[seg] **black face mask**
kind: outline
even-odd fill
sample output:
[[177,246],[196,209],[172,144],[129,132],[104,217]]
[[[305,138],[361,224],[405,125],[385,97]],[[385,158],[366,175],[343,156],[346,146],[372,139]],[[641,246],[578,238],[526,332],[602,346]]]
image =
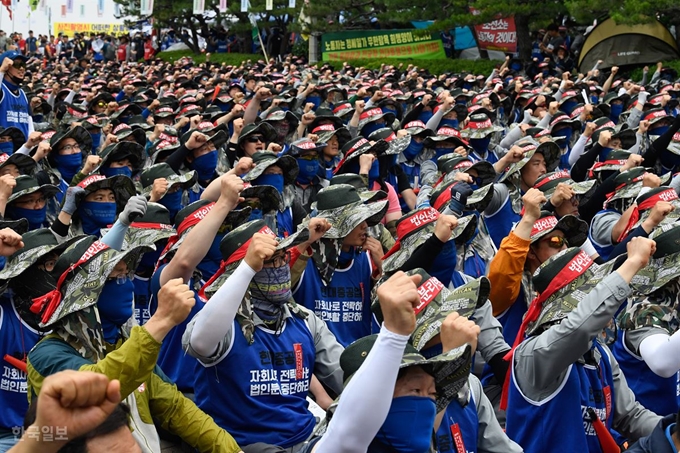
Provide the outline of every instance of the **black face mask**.
[[12,76],[9,72],[5,74],[9,79],[11,83],[18,86],[21,85],[24,79],[24,77],[19,78],[14,76]]

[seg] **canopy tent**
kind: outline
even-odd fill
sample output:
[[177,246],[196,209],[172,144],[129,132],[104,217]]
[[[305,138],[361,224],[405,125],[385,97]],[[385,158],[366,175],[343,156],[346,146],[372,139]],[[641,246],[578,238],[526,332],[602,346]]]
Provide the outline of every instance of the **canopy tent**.
[[617,66],[650,64],[666,60],[677,59],[680,54],[678,47],[672,35],[666,27],[657,20],[648,24],[632,25],[617,24],[611,19],[607,19],[595,27],[588,35],[582,48],[579,60],[579,68],[581,72],[589,71],[598,60],[603,60],[602,68]]

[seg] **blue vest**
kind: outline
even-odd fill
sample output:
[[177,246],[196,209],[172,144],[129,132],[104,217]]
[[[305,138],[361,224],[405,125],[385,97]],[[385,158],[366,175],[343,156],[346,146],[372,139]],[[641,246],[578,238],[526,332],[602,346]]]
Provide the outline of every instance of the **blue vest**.
[[29,104],[25,92],[20,89],[18,95],[14,94],[7,86],[3,80],[2,87],[3,98],[0,104],[0,126],[7,128],[11,127],[15,127],[22,131],[26,139],[29,135],[29,123],[30,119],[29,108]]
[[315,425],[315,418],[308,410],[307,396],[315,362],[315,344],[311,333],[303,320],[293,316],[287,319],[283,331],[278,334],[259,326],[254,329],[254,343],[249,346],[237,321],[233,322],[231,350],[213,366],[199,366],[195,386],[195,400],[198,407],[211,416],[217,424],[230,433],[241,446],[259,442],[289,448],[306,440],[311,434]]
[[611,429],[615,411],[614,383],[609,355],[605,348],[595,340],[593,348],[598,350],[602,356],[598,366],[579,363],[570,364],[563,382],[554,394],[540,402],[529,401],[522,393],[515,382],[513,366],[508,397],[506,432],[510,438],[521,445],[526,453],[540,453],[555,451],[555,446],[560,446],[560,451],[584,453],[602,453],[601,448],[589,415],[586,411],[588,407],[593,408],[606,427]]
[[[592,235],[591,232],[592,226],[588,231],[588,237],[592,243],[595,249],[603,260],[606,261],[608,260],[610,255],[613,251],[616,246],[611,244],[609,245],[602,245],[597,242]],[[599,212],[598,214],[609,212],[619,212],[615,210],[608,209]]]
[[313,261],[309,260],[305,270],[293,294],[295,301],[312,311],[325,322],[340,344],[346,347],[353,342],[358,339],[371,334],[372,313],[370,309],[371,303],[371,267],[368,252],[363,252],[352,262],[349,268],[335,270],[329,286],[324,286],[319,273]]
[[505,311],[501,315],[497,316],[497,319],[503,328],[503,336],[506,342],[510,345],[514,344],[517,335],[524,316],[528,308],[525,301],[525,289],[523,283],[520,287],[520,291],[518,296],[514,303]]
[[439,428],[436,433],[436,446],[439,453],[477,453],[477,442],[479,431],[479,421],[475,402],[471,391],[469,403],[464,407],[455,399],[447,406],[445,413]]
[[[55,194],[54,198],[61,206],[61,203],[69,186],[69,184],[62,179],[61,179],[59,183],[58,188],[61,190]],[[58,212],[56,212],[55,215],[58,215]]]
[[188,196],[188,200],[189,198],[188,204],[190,204],[196,201],[200,200],[202,194],[205,189],[203,187],[199,186],[200,187],[197,193],[193,190],[187,190]]
[[[194,294],[195,300],[195,304],[190,313],[184,321],[173,328],[167,335],[163,341],[160,350],[157,363],[161,369],[177,386],[179,390],[185,393],[190,393],[193,391],[196,372],[199,367],[198,362],[195,358],[183,351],[182,342],[182,337],[185,331],[186,326],[203,307],[204,303]],[[160,288],[160,276],[162,269],[168,264],[164,264],[158,268],[152,277],[151,282],[151,298],[149,304],[150,315],[154,314],[158,306],[157,299]],[[193,287],[193,282],[191,279],[188,286]]]
[[40,339],[38,333],[21,320],[13,304],[9,298],[3,296],[0,300],[0,429],[10,429],[23,426],[24,415],[28,409],[26,373],[16,368],[3,359],[6,354],[21,360]]
[[678,412],[678,403],[675,397],[676,393],[677,377],[663,378],[654,373],[648,366],[643,359],[629,350],[625,343],[625,331],[620,331],[612,350],[625,376],[629,386],[636,396],[636,400],[646,408],[660,415],[674,414]]
[[420,170],[421,169],[419,164],[404,162],[400,164],[403,171],[406,175],[412,188],[419,188]]
[[296,231],[296,227],[293,223],[292,208],[288,207],[282,212],[280,211],[277,212],[277,233],[279,237],[286,237],[292,234]]
[[434,261],[429,272],[431,276],[436,277],[444,286],[448,286],[452,282],[453,275],[456,270],[457,260],[457,248],[454,240],[451,240],[445,243],[441,251],[437,256]]
[[502,207],[495,213],[489,216],[485,214],[486,223],[490,236],[496,247],[496,248],[500,248],[501,241],[512,231],[513,224],[521,220],[521,216],[514,212],[510,196],[508,196]]
[[151,292],[151,280],[148,278],[143,278],[135,275],[133,280],[134,288],[134,316],[140,326],[145,324],[149,319],[151,315],[150,312],[149,300]]

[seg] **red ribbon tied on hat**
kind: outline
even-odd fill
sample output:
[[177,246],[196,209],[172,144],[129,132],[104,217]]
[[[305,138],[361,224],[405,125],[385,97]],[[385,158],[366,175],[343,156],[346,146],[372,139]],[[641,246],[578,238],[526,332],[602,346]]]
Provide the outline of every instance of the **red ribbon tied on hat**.
[[406,219],[400,222],[397,227],[397,240],[393,246],[383,257],[383,261],[400,250],[401,243],[401,239],[405,238],[409,233],[423,225],[431,223],[437,220],[440,214],[436,209],[430,207],[430,208],[418,211]]
[[214,202],[206,205],[185,218],[179,226],[178,226],[176,234],[170,237],[160,256],[163,256],[171,250],[173,246],[177,243],[183,233],[189,228],[194,226],[204,218],[205,218],[215,205]]
[[[515,340],[511,349],[504,357],[505,361],[511,362],[510,366],[513,367],[512,358],[515,350],[524,339],[526,331],[530,323],[537,321],[542,310],[545,302],[550,296],[570,283],[583,274],[592,266],[593,262],[591,258],[586,252],[581,250],[557,275],[543,292],[533,299],[524,317]],[[510,381],[511,371],[508,371],[503,386],[500,406],[503,410],[507,409],[508,395]]]
[[62,299],[61,289],[68,275],[73,271],[87,262],[100,252],[107,250],[110,247],[101,241],[95,241],[85,252],[78,261],[69,267],[59,278],[55,289],[44,295],[33,299],[33,303],[30,309],[32,313],[39,314],[47,306],[41,319],[42,323],[46,323],[51,317],[59,305]]
[[642,212],[653,208],[658,202],[663,201],[670,202],[679,198],[675,190],[673,189],[667,189],[652,196],[640,203],[635,210],[633,210],[625,228],[617,240],[619,243],[627,236],[630,231],[639,220]]
[[619,160],[606,160],[602,162],[599,162],[595,163],[589,171],[589,178],[592,178],[594,176],[594,172],[598,169],[605,166],[610,165],[622,166],[626,163],[626,159],[623,159]]
[[[201,288],[198,293],[198,296],[202,301],[207,302],[208,298],[205,294],[206,289],[218,278],[225,272],[227,266],[235,262],[243,260],[247,253],[248,248],[252,240],[252,238],[247,241],[231,254],[227,260],[222,260],[218,269],[215,273]],[[258,233],[267,234],[272,236],[276,236],[272,230],[266,225],[258,231]]]

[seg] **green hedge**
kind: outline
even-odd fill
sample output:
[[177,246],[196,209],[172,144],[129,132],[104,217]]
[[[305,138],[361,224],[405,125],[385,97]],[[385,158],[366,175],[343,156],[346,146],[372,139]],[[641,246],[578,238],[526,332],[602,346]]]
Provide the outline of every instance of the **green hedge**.
[[[394,65],[398,65],[402,62],[405,68],[410,64],[422,68],[429,70],[431,74],[439,74],[447,72],[469,72],[487,74],[500,62],[496,61],[480,60],[473,61],[469,60],[439,59],[430,60],[420,59],[392,59],[374,60],[365,59],[361,60],[351,60],[347,62],[355,67],[363,67],[371,69],[379,69],[381,64]],[[259,54],[213,53],[211,56],[211,61],[217,63],[226,63],[229,65],[240,65],[242,61],[247,60],[257,61],[264,57]],[[165,61],[172,62],[186,56],[192,57],[197,63],[201,63],[205,61],[205,54],[194,54],[189,50],[180,50],[182,51],[160,52],[157,56]],[[341,68],[342,62],[330,62],[337,69]],[[326,62],[319,62],[319,66]]]
[[[680,75],[680,60],[673,60],[664,62],[664,67],[669,67],[677,71]],[[630,72],[630,76],[633,80],[637,81],[641,81],[643,76],[642,68],[636,68]],[[649,67],[648,81],[651,80],[652,75],[656,70],[656,64],[651,64],[647,67]]]

